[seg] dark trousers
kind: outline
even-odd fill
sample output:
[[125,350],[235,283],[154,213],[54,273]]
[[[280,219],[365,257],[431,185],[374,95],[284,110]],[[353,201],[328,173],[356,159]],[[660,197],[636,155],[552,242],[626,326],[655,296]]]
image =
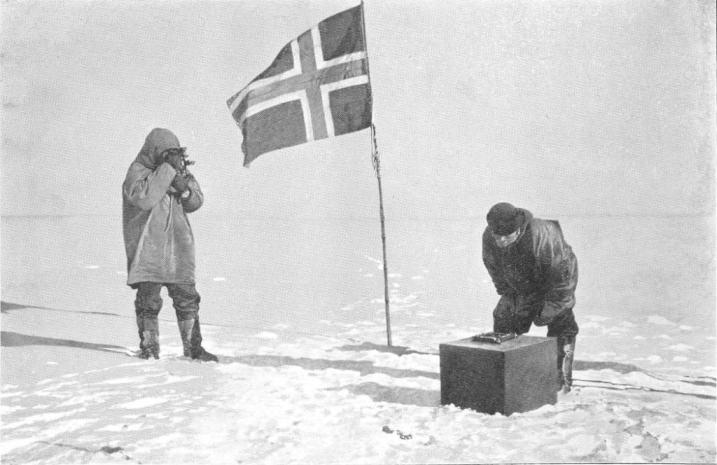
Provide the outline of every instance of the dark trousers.
[[[494,332],[506,333],[513,332],[520,334],[528,332],[533,322],[542,310],[544,304],[541,298],[534,296],[506,296],[501,297],[493,313],[494,321]],[[561,377],[569,386],[572,382],[572,366],[574,355],[576,336],[579,330],[572,307],[556,316],[548,324],[547,337],[557,337],[557,364]]]
[[[494,321],[494,331],[504,333],[513,332],[520,334],[528,332],[533,322],[542,310],[544,304],[542,299],[534,296],[510,296],[506,295],[501,297],[493,313]],[[571,307],[554,318],[548,324],[548,337],[575,337],[579,330]]]
[[177,320],[180,321],[192,319],[196,319],[201,298],[196,289],[194,284],[178,284],[166,283],[142,282],[137,285],[137,290],[135,302],[135,310],[138,318],[156,319],[162,307],[163,301],[160,295],[161,289],[164,285],[167,288],[170,298],[172,298]]

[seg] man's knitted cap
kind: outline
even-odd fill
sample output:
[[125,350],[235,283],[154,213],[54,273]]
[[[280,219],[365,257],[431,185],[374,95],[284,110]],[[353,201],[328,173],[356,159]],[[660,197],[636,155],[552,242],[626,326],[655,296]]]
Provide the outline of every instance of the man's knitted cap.
[[521,209],[516,208],[511,203],[502,202],[493,206],[489,211],[487,215],[487,221],[491,231],[495,234],[503,236],[511,234],[519,228],[524,223],[524,215]]

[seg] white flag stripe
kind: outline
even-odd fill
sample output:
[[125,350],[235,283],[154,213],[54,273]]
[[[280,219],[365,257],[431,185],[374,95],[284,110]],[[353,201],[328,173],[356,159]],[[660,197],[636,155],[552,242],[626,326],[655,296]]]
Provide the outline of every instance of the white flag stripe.
[[321,39],[319,30],[317,25],[311,28],[311,33],[313,45],[315,63],[318,70],[322,68],[321,64],[323,64],[323,52]]
[[322,69],[337,65],[359,60],[365,59],[367,56],[365,51],[361,51],[343,55],[324,62],[322,44],[319,30],[317,26],[314,26],[311,30],[316,66],[317,69]]
[[329,93],[338,89],[366,84],[369,82],[367,75],[361,75],[355,77],[327,84],[320,86],[323,107],[328,137],[335,137],[335,132],[330,104]]
[[314,141],[314,135],[313,126],[307,94],[305,90],[300,90],[294,92],[283,94],[277,97],[259,103],[248,108],[237,123],[241,126],[246,118],[269,108],[292,101],[298,100],[300,101],[304,118],[307,141]]
[[327,86],[321,86],[320,89],[321,93],[325,124],[327,133],[327,137],[335,137],[335,131],[332,114],[330,107],[329,92],[331,91],[325,87]]
[[321,68],[326,68],[337,65],[347,63],[364,59],[367,57],[365,52],[357,52],[340,56],[330,60],[321,62]]
[[301,96],[301,103],[302,109],[304,116],[306,135],[307,141],[313,141],[314,139],[313,123],[308,98],[307,92],[303,89]]
[[[253,94],[248,95],[244,94],[243,98],[247,98],[249,104],[246,111],[241,116],[240,114],[236,124],[241,125],[247,117],[260,111],[267,108],[267,102],[279,102],[275,104],[283,103],[282,100],[274,98],[251,104]],[[365,74],[353,77],[320,86],[322,89],[327,86],[332,90],[343,87],[362,84],[368,82],[368,76]],[[235,109],[240,100],[238,97],[232,104]],[[249,111],[249,109],[254,108],[259,105],[260,106],[260,110]],[[327,101],[324,97],[322,104],[325,110]],[[350,83],[345,85],[340,83],[344,83],[346,82]],[[345,55],[347,57],[356,54]],[[345,60],[349,62],[356,60]],[[251,90],[256,90],[256,88]]]
[[255,80],[248,85],[239,93],[230,106],[230,112],[233,113],[248,93],[259,88],[302,74],[299,47],[297,39],[291,41],[291,46],[293,63],[294,65],[292,69],[271,77],[259,80]]

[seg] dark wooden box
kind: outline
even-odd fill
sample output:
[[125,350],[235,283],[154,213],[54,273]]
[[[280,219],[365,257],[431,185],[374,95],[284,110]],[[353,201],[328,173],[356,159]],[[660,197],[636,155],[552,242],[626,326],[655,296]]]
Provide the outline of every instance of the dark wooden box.
[[440,362],[441,404],[453,404],[462,408],[469,408],[489,414],[500,413],[507,415],[516,412],[523,412],[535,409],[543,405],[556,403],[558,386],[557,359],[557,343],[555,338],[536,337],[522,335],[514,339],[497,344],[484,342],[474,342],[469,338],[439,345]]

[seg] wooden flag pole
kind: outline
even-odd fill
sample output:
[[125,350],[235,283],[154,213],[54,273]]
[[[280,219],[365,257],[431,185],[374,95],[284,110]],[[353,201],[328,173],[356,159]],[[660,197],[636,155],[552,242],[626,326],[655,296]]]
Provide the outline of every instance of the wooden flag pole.
[[375,127],[372,122],[371,126],[372,148],[372,160],[377,179],[378,184],[380,211],[381,232],[383,259],[384,291],[386,325],[387,333],[387,343],[390,348],[392,346],[389,293],[388,288],[388,270],[386,256],[386,245],[385,222],[381,180],[380,167],[380,159],[377,148]]
[[[387,344],[390,348],[392,344],[390,314],[390,303],[388,287],[388,270],[386,256],[386,244],[385,221],[382,190],[380,166],[380,159],[377,147],[375,125],[371,122],[372,161],[378,184],[380,212],[381,231],[383,262],[384,288],[385,313],[387,337]],[[367,74],[370,88],[370,77],[366,31],[365,27],[364,6],[363,0],[361,0],[361,19],[363,36],[366,53],[366,60]]]

